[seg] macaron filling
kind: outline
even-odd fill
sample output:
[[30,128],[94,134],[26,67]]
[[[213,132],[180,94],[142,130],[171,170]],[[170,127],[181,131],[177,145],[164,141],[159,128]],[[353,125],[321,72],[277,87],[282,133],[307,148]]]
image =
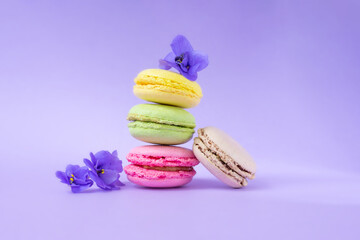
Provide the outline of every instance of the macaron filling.
[[165,130],[180,132],[184,132],[192,134],[195,132],[193,128],[189,128],[189,127],[175,125],[167,124],[159,124],[161,123],[146,121],[136,120],[129,123],[128,122],[128,127],[131,128],[139,127],[145,129]]
[[129,113],[127,117],[127,120],[130,121],[134,121],[151,122],[160,124],[173,125],[177,126],[186,127],[193,129],[196,126],[194,121],[188,122],[184,120],[180,121],[182,122],[173,121],[175,120],[163,119],[158,117],[145,115],[143,114]]
[[142,179],[154,180],[175,179],[192,178],[196,173],[196,172],[192,167],[191,170],[183,171],[184,170],[176,171],[166,171],[150,169],[147,169],[141,166],[132,164],[130,165],[129,165],[124,168],[125,172],[128,176],[130,176]]
[[191,171],[194,169],[191,167],[164,167],[154,166],[140,165],[136,165],[138,166],[146,169],[162,171]]

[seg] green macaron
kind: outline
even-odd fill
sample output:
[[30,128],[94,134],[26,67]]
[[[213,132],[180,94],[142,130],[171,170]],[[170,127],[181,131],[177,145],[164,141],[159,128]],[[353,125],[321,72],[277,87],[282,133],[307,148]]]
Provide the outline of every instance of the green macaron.
[[131,135],[137,139],[145,142],[157,144],[173,145],[185,143],[191,139],[193,135],[195,126],[195,119],[192,114],[181,108],[172,106],[156,104],[140,104],[131,108],[127,117],[127,120],[131,121],[128,125]]

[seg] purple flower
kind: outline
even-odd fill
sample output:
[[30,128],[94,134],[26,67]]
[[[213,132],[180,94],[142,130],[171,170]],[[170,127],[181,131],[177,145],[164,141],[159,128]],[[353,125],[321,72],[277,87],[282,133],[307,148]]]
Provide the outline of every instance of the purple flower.
[[181,35],[177,35],[172,42],[171,45],[173,52],[170,52],[165,58],[160,60],[159,63],[160,68],[167,70],[172,67],[176,69],[185,77],[190,80],[195,81],[197,78],[197,72],[202,70],[207,67],[209,63],[208,56],[200,53],[194,50],[193,49],[189,41],[185,37]]
[[82,191],[92,186],[93,185],[93,181],[89,178],[89,171],[87,167],[81,167],[77,165],[68,165],[66,168],[65,172],[59,171],[56,172],[56,177],[60,179],[62,183],[64,183],[70,186],[73,193],[77,193]]
[[88,159],[84,159],[84,162],[90,170],[89,174],[91,178],[96,182],[97,186],[105,190],[121,189],[119,187],[125,185],[119,181],[120,174],[119,173],[123,171],[122,162],[117,155],[117,150],[112,153],[105,151],[101,151],[94,154],[90,152],[91,161]]

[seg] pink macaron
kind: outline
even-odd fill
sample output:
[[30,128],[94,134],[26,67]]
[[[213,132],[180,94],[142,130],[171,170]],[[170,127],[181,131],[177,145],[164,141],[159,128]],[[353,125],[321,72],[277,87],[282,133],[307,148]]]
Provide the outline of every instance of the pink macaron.
[[191,181],[196,172],[192,167],[200,163],[199,162],[191,150],[181,147],[157,145],[148,145],[134,148],[129,153],[126,158],[131,164],[124,168],[126,174],[129,181],[142,186],[149,187],[161,188],[176,187],[184,185]]

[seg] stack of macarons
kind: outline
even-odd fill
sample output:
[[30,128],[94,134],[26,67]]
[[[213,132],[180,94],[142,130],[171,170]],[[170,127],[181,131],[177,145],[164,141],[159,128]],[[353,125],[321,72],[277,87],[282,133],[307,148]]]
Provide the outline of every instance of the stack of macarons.
[[[189,41],[183,35],[176,35],[171,44],[172,52],[158,62],[161,69],[148,69],[139,73],[135,79],[134,94],[139,98],[152,103],[137,105],[131,108],[127,118],[130,122],[128,126],[131,135],[138,140],[157,145],[147,145],[133,148],[127,156],[127,160],[132,163],[124,168],[129,181],[142,186],[151,187],[174,187],[181,186],[191,181],[196,172],[193,167],[201,162],[213,175],[226,184],[234,188],[239,188],[247,185],[247,179],[254,179],[256,170],[256,164],[246,150],[239,145],[232,137],[216,127],[207,127],[198,129],[198,137],[194,138],[193,150],[171,145],[187,143],[193,136],[196,124],[193,116],[183,108],[191,108],[198,105],[202,97],[201,87],[195,81],[197,77],[197,73],[208,66],[208,56],[193,49]],[[179,73],[168,71],[174,67]]]
[[131,135],[135,138],[143,142],[160,145],[148,145],[137,147],[131,150],[126,159],[132,163],[124,168],[130,182],[147,187],[174,187],[181,186],[191,181],[196,172],[192,167],[199,163],[192,150],[176,146],[168,146],[186,143],[192,138],[196,124],[194,116],[182,108],[194,107],[199,104],[202,94],[200,86],[195,82],[189,80],[182,75],[168,70],[156,69],[148,69],[139,73],[135,79],[134,94],[141,99],[148,101],[153,103],[135,105],[130,110],[127,118],[130,122],[128,126]]

